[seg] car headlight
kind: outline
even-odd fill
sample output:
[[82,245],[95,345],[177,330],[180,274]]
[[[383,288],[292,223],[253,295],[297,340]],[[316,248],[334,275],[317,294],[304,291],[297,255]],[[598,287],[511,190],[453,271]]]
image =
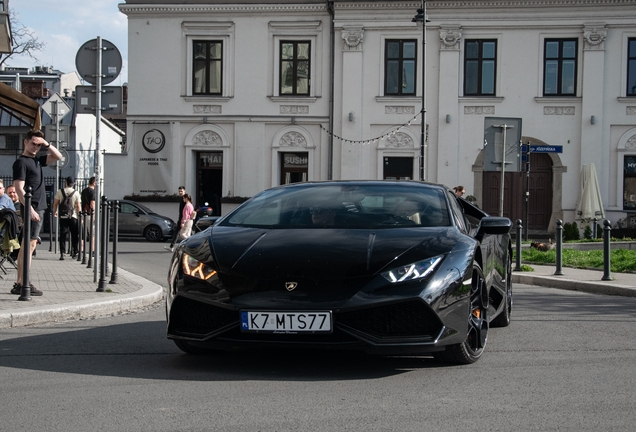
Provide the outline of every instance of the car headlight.
[[184,274],[192,277],[206,281],[213,277],[217,274],[216,270],[205,264],[197,260],[191,256],[187,254],[183,254],[182,263]]
[[437,256],[432,258],[401,266],[382,273],[381,274],[385,279],[392,283],[396,283],[415,280],[423,278],[432,273],[442,259],[442,256]]

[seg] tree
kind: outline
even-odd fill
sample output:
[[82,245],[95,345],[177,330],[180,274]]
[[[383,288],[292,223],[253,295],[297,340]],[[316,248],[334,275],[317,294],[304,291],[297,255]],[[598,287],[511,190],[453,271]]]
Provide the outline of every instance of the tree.
[[0,66],[4,64],[10,57],[14,56],[27,55],[38,62],[37,57],[33,54],[37,51],[41,51],[45,47],[46,43],[39,40],[33,30],[23,25],[18,19],[17,15],[13,9],[9,9],[9,15],[12,37],[12,49],[11,53],[5,54],[1,54],[0,62]]

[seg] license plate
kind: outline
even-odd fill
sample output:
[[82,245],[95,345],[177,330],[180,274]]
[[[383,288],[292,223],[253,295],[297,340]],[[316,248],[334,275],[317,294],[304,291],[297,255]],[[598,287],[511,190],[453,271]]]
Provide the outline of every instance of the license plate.
[[330,311],[310,312],[290,312],[268,311],[241,311],[241,330],[249,332],[265,332],[287,334],[293,334],[302,332],[327,333],[332,331],[332,319]]

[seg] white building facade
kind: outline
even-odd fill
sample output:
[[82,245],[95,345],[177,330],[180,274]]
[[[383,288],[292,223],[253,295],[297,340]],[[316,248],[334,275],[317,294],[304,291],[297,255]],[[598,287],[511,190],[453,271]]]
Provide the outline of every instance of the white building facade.
[[[495,214],[500,209],[501,172],[490,170],[488,145],[484,146],[485,124],[493,118],[519,120],[521,143],[549,150],[530,155],[530,175],[509,172],[504,183],[504,215],[525,220],[531,230],[554,231],[556,221],[574,222],[581,186],[581,166],[595,164],[607,219],[615,221],[636,210],[636,1],[620,0],[427,1],[426,37],[413,20],[421,1],[267,1],[129,0],[119,8],[128,18],[129,45],[128,162],[104,169],[113,183],[104,187],[127,194],[172,194],[182,183],[197,201],[217,202],[223,197],[249,197],[268,187],[296,181],[338,179],[412,179],[464,186],[483,208]],[[426,144],[421,148],[422,90],[425,94]]]

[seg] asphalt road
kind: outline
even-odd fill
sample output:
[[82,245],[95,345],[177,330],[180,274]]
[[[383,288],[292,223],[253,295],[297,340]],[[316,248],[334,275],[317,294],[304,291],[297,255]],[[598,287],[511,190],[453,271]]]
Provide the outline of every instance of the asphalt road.
[[[37,327],[0,330],[0,430],[101,431],[439,431],[565,431],[632,430],[636,414],[636,338],[632,335],[636,317],[636,299],[595,295],[518,285],[515,289],[515,302],[511,327],[491,330],[486,355],[474,366],[448,367],[425,357],[389,358],[337,352],[251,350],[217,356],[185,356],[165,336],[164,310],[160,305],[141,313]],[[151,280],[163,284],[159,268],[167,265],[170,253],[159,251],[163,244],[130,243],[122,246],[122,255],[129,256],[122,268],[139,273],[140,268],[153,274]]]

